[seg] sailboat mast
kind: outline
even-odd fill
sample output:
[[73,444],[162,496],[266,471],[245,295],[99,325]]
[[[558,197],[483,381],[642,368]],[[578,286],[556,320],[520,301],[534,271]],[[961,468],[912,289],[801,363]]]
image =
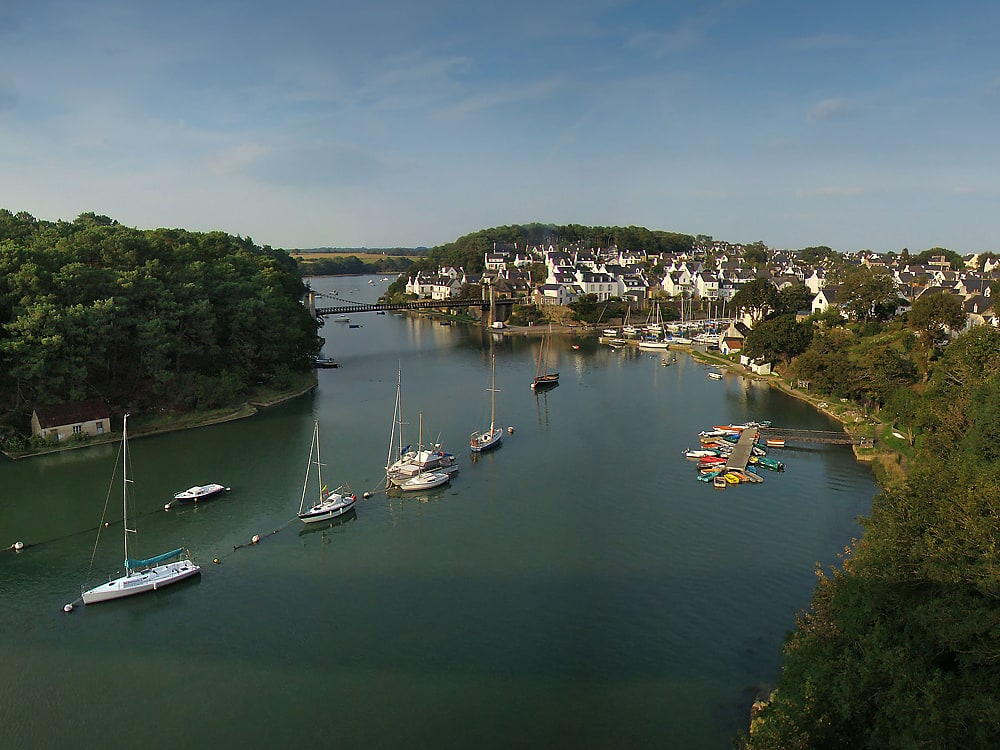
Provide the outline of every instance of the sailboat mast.
[[308,458],[303,483],[302,495],[300,501],[299,513],[302,513],[305,508],[306,500],[306,495],[308,488],[308,482],[313,462],[313,455],[316,445],[318,430],[318,419],[314,423],[314,429]]
[[491,416],[490,431],[491,437],[495,428],[494,424],[495,420],[495,354],[491,356]]
[[127,468],[128,464],[127,447],[127,423],[128,413],[126,413],[123,418],[122,460],[123,468],[123,526],[124,564],[126,576],[131,573],[129,565],[128,534],[129,533],[127,515],[127,489],[128,483]]
[[320,451],[320,445],[318,421],[317,419],[314,424],[314,437],[316,449],[316,461],[318,481],[318,498],[321,503],[323,499],[323,492],[322,467]]
[[401,371],[398,371],[397,380],[397,391],[389,443],[388,447],[386,468],[387,472],[393,463],[393,450],[396,433],[397,423],[399,423],[399,451],[397,455],[401,457],[402,449],[401,422],[400,406],[401,388]]

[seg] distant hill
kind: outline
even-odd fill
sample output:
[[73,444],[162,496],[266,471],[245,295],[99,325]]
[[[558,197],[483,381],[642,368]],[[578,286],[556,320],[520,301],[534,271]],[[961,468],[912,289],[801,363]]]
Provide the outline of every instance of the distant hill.
[[291,254],[327,254],[382,255],[403,256],[422,255],[428,252],[428,247],[404,248],[400,247],[388,248],[374,248],[358,247],[354,248],[344,247],[318,247],[316,248],[290,248],[286,251]]

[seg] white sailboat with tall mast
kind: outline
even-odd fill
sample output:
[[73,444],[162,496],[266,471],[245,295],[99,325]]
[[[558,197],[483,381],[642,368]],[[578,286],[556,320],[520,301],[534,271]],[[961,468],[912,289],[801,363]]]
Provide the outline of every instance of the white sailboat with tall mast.
[[122,498],[123,516],[124,574],[96,587],[82,590],[83,604],[91,604],[155,590],[190,577],[200,573],[200,567],[192,561],[186,549],[180,548],[147,559],[133,559],[130,555],[130,536],[137,533],[135,528],[129,528],[128,507],[129,487],[133,482],[128,475],[127,421],[129,414],[123,416],[123,431],[120,457],[122,464]]
[[422,444],[422,414],[421,416],[420,439],[417,451],[411,450],[410,445],[403,446],[402,428],[403,424],[401,398],[401,371],[397,378],[397,390],[386,465],[386,484],[399,486],[420,474],[429,472],[451,474],[457,472],[459,467],[453,454],[442,451],[440,443],[435,443],[430,449],[425,449]]
[[495,394],[497,390],[495,387],[495,354],[491,356],[491,385],[490,389],[491,395],[491,410],[490,425],[488,431],[477,431],[472,434],[470,440],[470,447],[473,452],[481,452],[489,450],[497,446],[501,443],[503,432],[502,428],[496,426],[495,421]]
[[[450,474],[443,470],[431,470],[424,468],[418,463],[412,463],[404,466],[396,472],[390,475],[390,482],[403,491],[425,490],[440,486],[450,481]],[[422,439],[422,413],[419,418],[419,438],[417,455],[423,454]]]
[[[354,508],[357,497],[346,483],[330,491],[323,482],[319,430],[319,422],[315,419],[313,434],[300,503],[300,507],[297,516],[303,523],[314,523],[333,519],[342,515]],[[317,493],[315,502],[307,498],[314,466],[315,468]]]

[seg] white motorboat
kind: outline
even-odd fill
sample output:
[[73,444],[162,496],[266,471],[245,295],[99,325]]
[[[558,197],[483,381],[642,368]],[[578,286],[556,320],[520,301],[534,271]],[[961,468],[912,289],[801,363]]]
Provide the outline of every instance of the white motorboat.
[[647,340],[640,340],[637,347],[641,350],[652,351],[665,351],[670,347],[667,341]]
[[396,485],[401,491],[415,491],[431,489],[442,485],[446,483],[450,480],[450,475],[443,472],[422,472],[411,477],[403,481]]
[[183,491],[174,494],[172,501],[164,506],[164,510],[168,510],[175,505],[179,505],[197,503],[212,499],[231,491],[231,488],[215,483],[199,486],[193,486]]
[[[83,604],[92,604],[155,590],[201,573],[200,567],[192,561],[186,549],[180,548],[146,559],[134,559],[130,557],[129,537],[137,532],[128,519],[129,489],[134,483],[128,476],[127,420],[129,415],[123,416],[123,437],[119,456],[122,464],[122,493],[124,556],[124,574],[95,587],[82,589]],[[102,522],[98,532],[98,542],[101,530],[106,525]],[[67,605],[67,610],[72,609],[72,605]]]

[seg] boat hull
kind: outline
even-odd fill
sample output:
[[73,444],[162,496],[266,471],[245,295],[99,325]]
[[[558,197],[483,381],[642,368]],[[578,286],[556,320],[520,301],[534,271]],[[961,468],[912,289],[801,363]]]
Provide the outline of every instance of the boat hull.
[[492,432],[478,433],[474,433],[470,440],[470,447],[473,452],[482,452],[490,450],[498,446],[502,442],[503,431],[499,428],[495,428]]
[[530,387],[535,390],[540,390],[556,386],[559,382],[559,373],[550,373],[550,374],[539,376],[534,379]]
[[405,491],[417,491],[430,489],[441,486],[451,480],[448,473],[427,472],[417,475],[397,485],[400,490]]
[[356,496],[352,495],[351,496],[343,497],[338,496],[338,500],[330,500],[319,503],[311,508],[307,510],[297,514],[299,520],[306,524],[311,523],[320,522],[336,518],[352,510],[355,506],[356,500]]
[[84,604],[93,604],[129,596],[155,590],[191,577],[200,574],[200,567],[189,560],[181,560],[158,566],[118,578],[83,592],[82,596]]
[[172,504],[184,504],[195,503],[215,498],[230,491],[231,489],[219,484],[211,484],[203,486],[188,488],[190,489],[174,494]]

